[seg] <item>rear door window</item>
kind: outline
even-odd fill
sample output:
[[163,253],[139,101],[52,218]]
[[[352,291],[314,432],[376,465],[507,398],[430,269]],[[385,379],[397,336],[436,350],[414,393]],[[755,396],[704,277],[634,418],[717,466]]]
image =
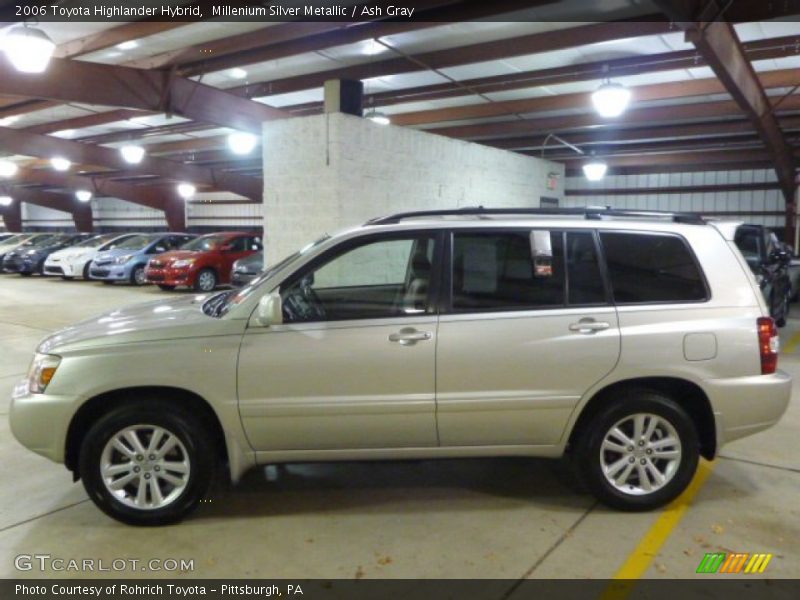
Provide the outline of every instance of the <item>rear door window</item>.
[[615,301],[620,304],[672,302],[696,302],[708,299],[709,294],[696,260],[686,242],[679,236],[668,234],[616,232],[601,232],[600,236]]

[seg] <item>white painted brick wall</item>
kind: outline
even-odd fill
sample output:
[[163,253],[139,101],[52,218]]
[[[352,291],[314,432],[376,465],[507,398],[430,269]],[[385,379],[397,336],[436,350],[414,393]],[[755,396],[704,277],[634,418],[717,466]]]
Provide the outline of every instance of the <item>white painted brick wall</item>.
[[[338,113],[267,122],[264,126],[264,209],[267,255],[267,263],[272,263],[323,234],[360,224],[373,217],[404,211],[471,206],[539,206],[541,196],[563,199],[564,165],[407,128],[377,125],[367,120]],[[548,173],[558,174],[558,187],[554,190],[545,189]]]

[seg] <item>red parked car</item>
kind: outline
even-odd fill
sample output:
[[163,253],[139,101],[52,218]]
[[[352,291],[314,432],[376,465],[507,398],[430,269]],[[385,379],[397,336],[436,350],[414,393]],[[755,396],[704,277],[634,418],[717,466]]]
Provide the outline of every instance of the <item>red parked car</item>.
[[241,232],[221,232],[198,237],[176,250],[162,254],[150,260],[145,270],[146,282],[155,283],[163,290],[172,290],[179,286],[187,286],[202,292],[208,292],[214,290],[218,284],[229,284],[233,262],[263,249],[261,237],[251,233]]

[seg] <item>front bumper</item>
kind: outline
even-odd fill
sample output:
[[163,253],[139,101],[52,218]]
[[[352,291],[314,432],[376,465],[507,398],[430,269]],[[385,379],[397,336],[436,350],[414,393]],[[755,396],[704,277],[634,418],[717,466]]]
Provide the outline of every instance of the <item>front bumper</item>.
[[146,282],[162,285],[179,286],[189,286],[193,285],[194,274],[192,270],[188,268],[180,269],[168,268],[160,268],[148,266],[145,270]]
[[83,268],[86,263],[73,262],[58,259],[45,261],[44,270],[45,275],[53,275],[71,277],[79,277],[83,276]]
[[20,257],[6,257],[2,263],[2,271],[8,273],[19,273],[22,266],[23,259]]
[[31,394],[28,390],[27,381],[22,380],[14,390],[10,406],[9,421],[12,433],[21,444],[32,451],[56,462],[64,463],[67,429],[75,408],[79,403],[77,398],[44,394]]
[[94,280],[117,281],[127,281],[130,277],[130,265],[128,263],[121,265],[110,263],[111,264],[99,265],[92,264],[89,269],[89,277]]
[[792,380],[788,374],[780,370],[773,374],[710,380],[705,382],[705,389],[710,399],[716,422],[718,448],[723,444],[759,432],[776,424],[785,412],[790,401]]
[[243,272],[237,271],[233,271],[231,277],[231,285],[234,287],[242,287],[248,284],[258,277],[260,273]]

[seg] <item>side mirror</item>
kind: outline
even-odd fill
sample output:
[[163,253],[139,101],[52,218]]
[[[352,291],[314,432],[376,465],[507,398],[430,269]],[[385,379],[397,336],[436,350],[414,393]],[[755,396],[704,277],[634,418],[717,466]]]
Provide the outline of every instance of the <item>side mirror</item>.
[[259,302],[256,312],[256,320],[258,324],[264,327],[281,324],[283,322],[282,305],[282,300],[279,292],[273,292],[262,297]]

